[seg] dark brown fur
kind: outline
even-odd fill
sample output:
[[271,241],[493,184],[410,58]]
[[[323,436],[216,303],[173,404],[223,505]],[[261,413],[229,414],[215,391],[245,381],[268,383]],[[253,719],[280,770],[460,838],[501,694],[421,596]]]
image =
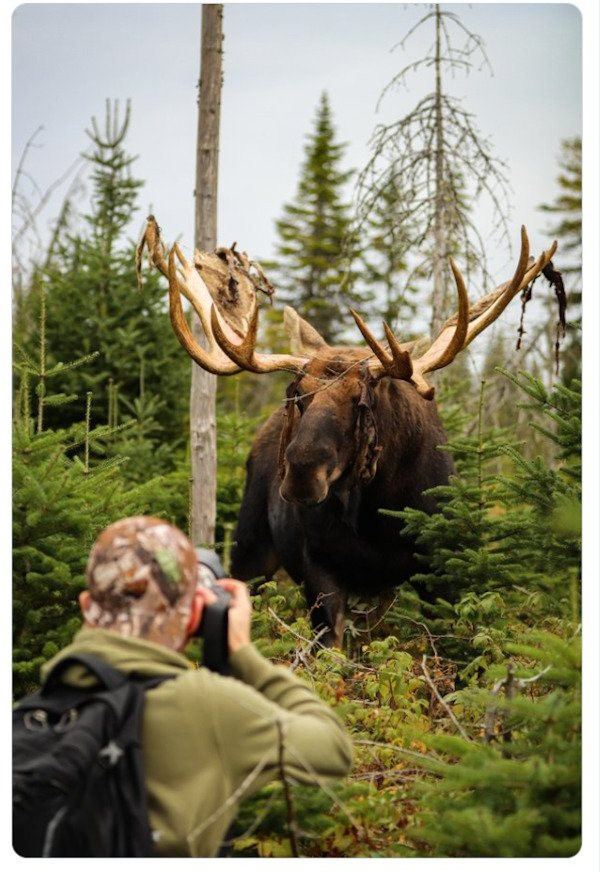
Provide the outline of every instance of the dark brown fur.
[[[430,513],[437,509],[433,498],[423,493],[429,488],[446,483],[454,468],[450,456],[437,447],[447,441],[434,402],[422,398],[410,383],[386,378],[374,384],[361,362],[368,353],[354,349],[326,349],[307,365],[305,375],[296,381],[293,420],[288,411],[287,444],[281,445],[284,408],[275,411],[259,431],[248,459],[246,486],[235,535],[232,571],[237,578],[271,577],[281,565],[305,589],[314,629],[328,628],[322,638],[326,643],[340,642],[348,591],[368,596],[398,585],[416,571],[412,542],[399,534],[399,521],[380,514],[378,509],[418,508]],[[280,448],[283,478],[279,469]]]

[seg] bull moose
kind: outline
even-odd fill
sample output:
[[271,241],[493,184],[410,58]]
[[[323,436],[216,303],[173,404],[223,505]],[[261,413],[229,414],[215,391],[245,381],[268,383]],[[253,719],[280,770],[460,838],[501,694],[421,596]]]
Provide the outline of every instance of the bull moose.
[[[447,441],[426,374],[445,367],[501,314],[510,301],[550,263],[557,242],[535,260],[529,257],[528,235],[522,227],[520,257],[513,277],[470,307],[465,283],[455,262],[450,261],[458,296],[458,312],[446,322],[425,353],[413,357],[415,342],[401,343],[385,322],[386,345],[378,341],[358,314],[350,310],[365,341],[365,347],[330,347],[314,328],[289,307],[284,308],[284,323],[290,338],[291,354],[267,354],[256,351],[258,312],[255,294],[243,329],[233,328],[216,306],[202,275],[202,263],[189,264],[175,244],[166,262],[157,243],[157,227],[149,222],[145,240],[155,264],[168,276],[171,319],[176,336],[195,362],[211,372],[227,376],[243,370],[261,374],[285,369],[292,376],[283,405],[269,417],[256,436],[247,463],[246,485],[234,537],[231,573],[244,581],[261,575],[268,579],[282,566],[295,582],[303,584],[313,626],[324,644],[341,644],[348,592],[372,595],[400,584],[415,572],[414,543],[399,534],[398,523],[378,510],[413,507],[433,514],[437,503],[426,490],[446,483],[455,469],[448,453],[437,449]],[[202,322],[208,343],[204,349],[194,338],[182,311],[181,293],[191,302]],[[253,263],[232,249],[217,250],[224,261],[237,257],[236,265],[247,277]]]

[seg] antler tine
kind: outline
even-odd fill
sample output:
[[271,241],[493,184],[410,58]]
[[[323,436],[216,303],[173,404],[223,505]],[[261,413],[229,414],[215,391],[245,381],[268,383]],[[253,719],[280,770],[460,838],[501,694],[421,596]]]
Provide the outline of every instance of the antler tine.
[[435,390],[424,378],[425,374],[445,367],[487,327],[496,320],[512,299],[536,277],[549,263],[557,248],[556,241],[532,263],[529,254],[529,241],[526,228],[521,226],[521,250],[513,277],[470,307],[465,283],[457,264],[451,258],[450,263],[457,289],[459,306],[457,314],[446,321],[438,335],[424,354],[412,360],[406,346],[400,344],[387,324],[384,325],[387,339],[390,346],[390,354],[380,345],[362,319],[351,309],[352,314],[364,338],[380,362],[370,367],[373,371],[411,381],[421,395],[426,398],[432,398]]
[[376,365],[369,367],[375,376],[385,376],[406,380],[410,379],[413,371],[410,354],[396,338],[388,324],[384,321],[383,325],[390,349],[390,354],[385,350],[375,337],[359,314],[355,310],[349,309],[363,337],[380,362],[380,366]]
[[350,308],[349,310],[366,342],[384,367],[385,367],[391,362],[391,358],[386,352],[370,330],[362,318],[354,309]]
[[[180,343],[193,360],[204,369],[216,375],[228,375],[239,372],[239,368],[228,358],[223,355],[219,349],[205,350],[194,338],[184,314],[180,297],[182,290],[177,274],[177,268],[175,263],[176,247],[174,245],[169,254],[167,269],[169,284],[169,305],[170,317],[174,332]],[[206,334],[208,339],[212,341],[212,334],[209,330]],[[178,257],[182,257],[180,251]]]
[[258,309],[254,311],[249,327],[248,332],[239,344],[232,343],[225,334],[221,327],[215,305],[213,304],[210,311],[211,323],[211,328],[216,341],[224,353],[241,369],[258,372],[253,361],[253,353],[256,339],[258,324]]
[[[449,364],[457,353],[468,346],[474,338],[496,320],[515,296],[535,278],[551,259],[557,247],[556,242],[540,255],[536,261],[531,264],[529,241],[525,225],[521,226],[521,248],[517,265],[511,280],[502,284],[493,292],[485,296],[469,308],[464,281],[455,263],[450,261],[459,294],[459,313],[448,320],[428,350],[418,359],[413,361],[414,368],[423,373],[433,371]],[[451,341],[446,345],[448,336],[456,324]]]
[[430,347],[423,355],[413,361],[413,367],[422,374],[442,368],[451,363],[464,346],[467,334],[469,314],[469,303],[467,289],[461,273],[454,260],[450,258],[450,263],[458,293],[459,306],[454,329],[450,334],[451,327],[442,330]]
[[514,279],[509,283],[501,286],[497,297],[490,299],[490,305],[482,313],[469,324],[468,334],[465,345],[467,345],[488,326],[495,321],[514,297],[518,293],[530,284],[551,260],[557,248],[557,241],[554,241],[551,246],[538,257],[530,266],[528,257],[526,264],[526,268],[517,283]]
[[175,282],[180,291],[192,305],[200,319],[204,333],[207,337],[211,337],[210,323],[207,317],[204,309],[201,305],[195,294],[193,294],[185,280],[181,282],[178,279],[175,258],[176,257],[183,271],[184,276],[189,275],[190,265],[177,243],[174,243],[169,253],[169,272],[168,276],[169,280],[170,300],[171,298],[171,288],[172,282]]
[[283,354],[265,354],[257,353],[255,349],[258,326],[258,307],[253,313],[247,334],[238,342],[232,342],[226,335],[222,328],[215,305],[211,309],[211,326],[214,337],[220,348],[239,368],[259,374],[283,370],[288,370],[296,373],[302,370],[308,362],[309,358]]

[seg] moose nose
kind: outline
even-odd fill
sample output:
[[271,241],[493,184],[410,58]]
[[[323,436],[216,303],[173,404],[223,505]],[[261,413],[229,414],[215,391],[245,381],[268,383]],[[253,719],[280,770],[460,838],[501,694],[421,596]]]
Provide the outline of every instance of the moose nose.
[[297,439],[286,448],[285,456],[289,469],[297,475],[311,475],[312,471],[333,466],[335,462],[336,452],[332,445],[320,443],[313,437],[310,441]]
[[288,491],[282,486],[280,489],[280,494],[284,501],[289,503],[293,503],[305,506],[314,506],[324,501],[327,494],[326,493],[320,497],[314,497],[306,495],[302,496],[296,495]]
[[300,464],[287,462],[285,475],[280,488],[280,494],[285,501],[307,505],[315,505],[323,501],[328,493],[328,481],[326,465]]

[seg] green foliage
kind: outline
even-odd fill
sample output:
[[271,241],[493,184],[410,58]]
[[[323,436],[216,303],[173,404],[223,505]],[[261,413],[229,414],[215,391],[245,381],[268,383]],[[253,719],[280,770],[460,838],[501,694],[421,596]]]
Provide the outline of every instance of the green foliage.
[[[27,328],[14,336],[30,358],[35,356],[40,342],[47,347],[47,369],[61,367],[61,391],[74,398],[67,406],[46,409],[47,426],[60,429],[83,419],[85,412],[85,393],[93,391],[96,420],[103,423],[140,417],[133,406],[144,393],[143,384],[149,385],[155,397],[153,438],[157,442],[184,444],[189,387],[189,363],[173,335],[166,308],[166,295],[155,272],[148,275],[141,291],[137,288],[135,265],[135,244],[123,236],[137,208],[136,203],[141,183],[130,175],[134,158],[126,154],[124,145],[129,123],[129,106],[121,124],[117,116],[118,107],[107,104],[106,129],[101,133],[94,118],[89,134],[93,148],[86,156],[91,168],[91,205],[82,230],[73,234],[63,229],[53,241],[53,252],[35,273],[29,296]],[[169,454],[155,455],[154,473],[173,469]],[[45,337],[31,327],[38,322],[41,307],[47,306]],[[75,368],[64,363],[88,356],[88,366]]]
[[13,648],[14,692],[17,698],[37,686],[40,665],[68,643],[80,623],[77,595],[84,586],[84,570],[90,548],[99,530],[120,517],[147,511],[148,502],[145,489],[127,489],[122,479],[119,458],[89,466],[89,442],[107,435],[107,427],[88,431],[85,425],[75,425],[68,430],[35,432],[34,423],[29,413],[27,381],[25,375],[17,404],[17,415],[13,428]]
[[[77,593],[84,588],[84,572],[89,550],[98,533],[108,524],[124,516],[151,512],[181,524],[182,517],[172,517],[179,495],[175,480],[170,493],[164,480],[176,479],[177,471],[163,477],[152,477],[155,448],[148,437],[152,418],[143,402],[143,393],[138,406],[138,421],[117,425],[111,398],[110,424],[92,427],[92,393],[85,393],[84,421],[56,430],[47,429],[48,410],[60,407],[62,413],[76,397],[48,392],[48,385],[63,381],[66,374],[91,365],[95,353],[68,363],[47,367],[46,293],[42,285],[39,327],[40,341],[36,360],[18,346],[15,368],[21,379],[14,401],[13,443],[13,652],[14,692],[17,698],[37,686],[40,665],[68,643],[80,624]],[[134,486],[124,472],[130,458],[113,450],[117,440],[121,449],[132,448],[137,464],[145,463],[145,473]],[[35,407],[32,411],[31,379],[35,380]]]
[[[411,508],[395,514],[404,521],[403,534],[414,536],[424,570],[411,579],[413,587],[423,594],[415,617],[428,619],[434,631],[443,633],[448,620],[453,622],[453,635],[444,644],[445,650],[466,669],[474,669],[502,657],[500,643],[511,630],[515,613],[528,612],[532,621],[554,613],[565,619],[572,619],[580,551],[577,518],[580,508],[580,463],[581,407],[577,384],[571,390],[559,385],[550,394],[540,381],[524,373],[517,377],[504,374],[533,401],[526,406],[535,417],[535,409],[548,424],[533,421],[531,425],[555,447],[556,465],[548,467],[540,458],[526,459],[519,444],[510,441],[507,431],[484,431],[482,424],[483,390],[480,399],[479,424],[475,435],[456,435],[448,442],[459,472],[448,485],[431,490],[439,500],[440,512],[431,516]],[[400,595],[399,606],[401,613],[414,607],[407,589]]]
[[[516,643],[506,645],[506,653],[527,662],[514,670],[510,662],[508,674],[494,684],[494,688],[470,688],[452,695],[451,701],[480,711],[489,730],[483,741],[455,739],[433,734],[425,742],[435,755],[422,766],[437,777],[422,780],[415,788],[421,809],[407,833],[417,846],[431,850],[436,856],[539,857],[572,857],[580,848],[581,714],[581,639],[564,640],[551,633],[529,632]],[[502,687],[503,699],[498,698]]]
[[280,299],[291,305],[311,323],[327,341],[334,343],[341,335],[348,305],[358,305],[365,299],[355,288],[356,274],[352,265],[358,252],[356,240],[350,229],[349,207],[344,200],[344,188],[352,173],[339,169],[345,146],[336,142],[327,95],[322,93],[314,128],[308,139],[295,201],[285,205],[282,218],[275,223],[279,238],[277,249],[277,286]]

